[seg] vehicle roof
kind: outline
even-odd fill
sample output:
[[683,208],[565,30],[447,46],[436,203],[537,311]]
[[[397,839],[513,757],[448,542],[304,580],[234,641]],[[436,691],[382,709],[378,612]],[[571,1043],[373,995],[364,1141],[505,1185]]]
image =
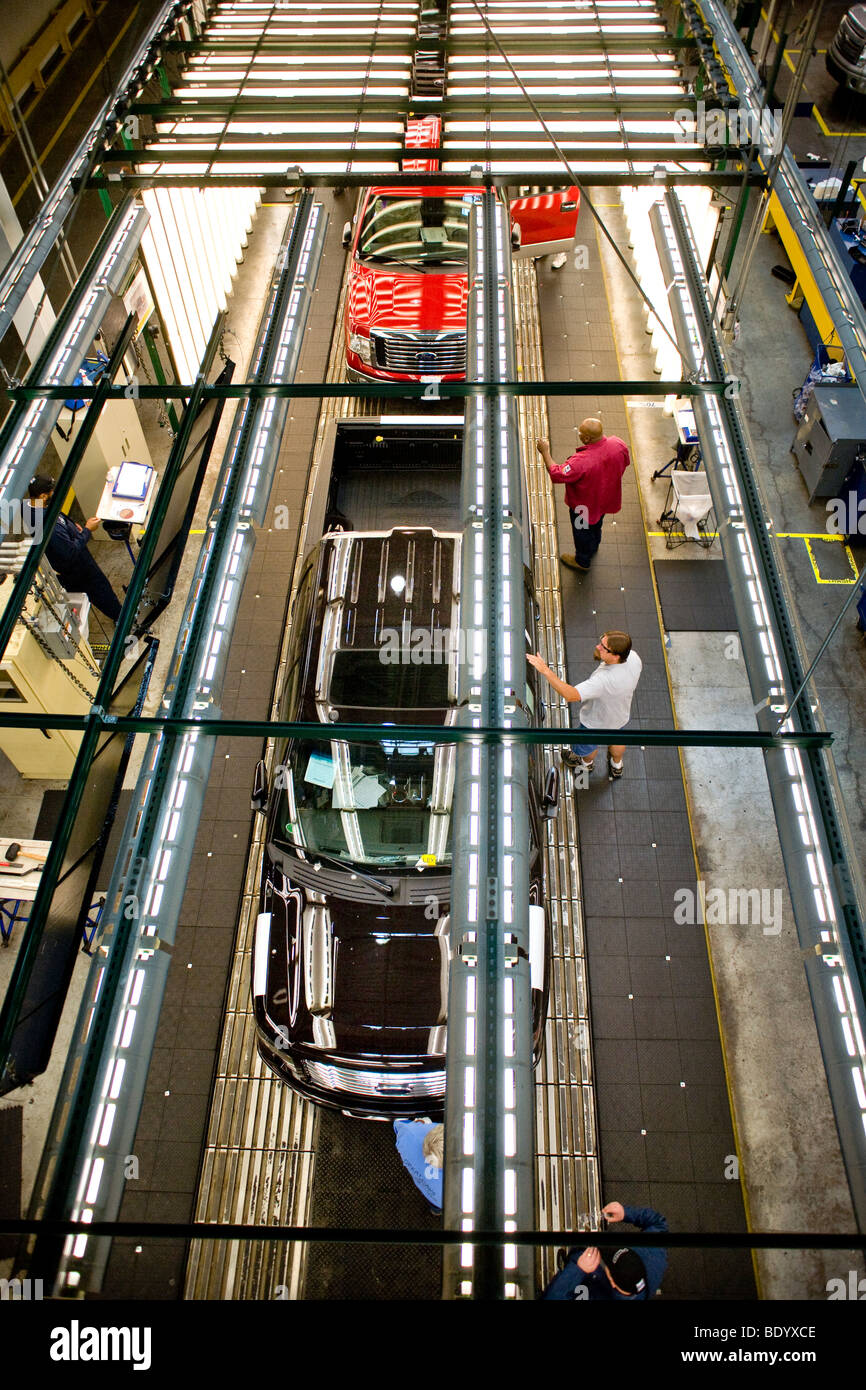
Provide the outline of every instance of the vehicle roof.
[[368,191],[368,197],[387,195],[409,198],[448,197],[461,197],[466,194],[481,194],[484,190],[478,186],[458,184],[444,184],[432,186],[410,186],[402,185],[396,186],[384,185],[371,187]]
[[317,568],[319,596],[311,620],[317,624],[303,695],[304,717],[332,724],[332,717],[401,723],[417,722],[419,711],[441,723],[457,699],[457,667],[453,659],[459,627],[459,572],[461,535],[424,528],[399,528],[383,533],[342,532],[322,537]]

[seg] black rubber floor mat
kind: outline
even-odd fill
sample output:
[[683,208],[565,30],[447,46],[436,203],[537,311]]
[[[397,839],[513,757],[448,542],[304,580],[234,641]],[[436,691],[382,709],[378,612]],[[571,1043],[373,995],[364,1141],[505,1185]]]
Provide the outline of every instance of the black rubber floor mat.
[[653,560],[664,626],[667,631],[737,631],[736,619],[724,561],[720,560]]
[[41,806],[36,826],[33,833],[33,838],[39,840],[51,840],[56,829],[66,794],[65,790],[46,790],[43,795]]
[[[20,1220],[23,1133],[22,1128],[23,1107],[19,1105],[0,1108],[0,1218]],[[18,1235],[5,1235],[0,1232],[0,1258],[8,1258],[15,1255],[19,1239]]]
[[[404,1167],[395,1146],[393,1124],[353,1120],[335,1112],[323,1111],[319,1129],[311,1220],[312,1226],[429,1229],[433,1234],[441,1229],[441,1219],[433,1214]],[[441,1246],[426,1246],[329,1243],[309,1246],[304,1293],[304,1299],[373,1300],[437,1300],[441,1294]]]

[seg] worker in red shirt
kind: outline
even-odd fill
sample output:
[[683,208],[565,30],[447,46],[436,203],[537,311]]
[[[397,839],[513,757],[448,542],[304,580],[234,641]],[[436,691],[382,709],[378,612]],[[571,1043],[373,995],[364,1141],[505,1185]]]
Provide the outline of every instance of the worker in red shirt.
[[580,445],[561,467],[554,462],[546,439],[537,439],[537,447],[553,483],[565,483],[565,499],[570,511],[575,551],[574,558],[566,554],[560,555],[561,562],[569,568],[584,572],[589,570],[592,560],[600,545],[604,515],[619,513],[622,505],[622,476],[630,462],[629,452],[625,443],[616,436],[604,436],[601,420],[587,417],[579,426]]

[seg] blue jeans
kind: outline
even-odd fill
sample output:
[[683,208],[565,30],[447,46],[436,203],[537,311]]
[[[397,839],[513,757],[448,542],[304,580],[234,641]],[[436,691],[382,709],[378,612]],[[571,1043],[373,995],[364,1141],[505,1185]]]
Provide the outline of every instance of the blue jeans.
[[[571,745],[572,752],[581,757],[586,758],[597,751],[599,745],[595,745],[585,742],[577,742]],[[591,731],[580,723],[576,727],[587,734]],[[623,730],[631,725],[631,718],[622,726]]]
[[597,752],[598,746],[587,743],[573,743],[571,747],[572,752],[581,757],[586,758]]

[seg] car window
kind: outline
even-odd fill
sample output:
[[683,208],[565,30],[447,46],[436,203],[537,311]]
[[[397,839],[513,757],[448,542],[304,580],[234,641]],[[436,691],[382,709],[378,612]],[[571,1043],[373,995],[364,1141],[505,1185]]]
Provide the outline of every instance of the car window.
[[453,745],[431,745],[401,739],[395,727],[395,737],[370,744],[351,744],[342,740],[296,742],[288,750],[275,832],[277,840],[309,848],[361,865],[408,866],[424,861],[426,867],[451,863],[450,818],[454,776]]
[[391,709],[445,709],[449,705],[448,686],[449,673],[448,648],[443,648],[436,662],[433,648],[426,664],[420,659],[428,653],[422,651],[415,664],[411,663],[412,649],[392,653],[384,646],[369,651],[352,647],[334,652],[328,699],[335,708]]
[[363,260],[396,261],[410,264],[465,263],[468,252],[469,203],[461,198],[426,197],[406,198],[394,195],[381,195],[371,198],[367,206],[358,242],[358,253]]

